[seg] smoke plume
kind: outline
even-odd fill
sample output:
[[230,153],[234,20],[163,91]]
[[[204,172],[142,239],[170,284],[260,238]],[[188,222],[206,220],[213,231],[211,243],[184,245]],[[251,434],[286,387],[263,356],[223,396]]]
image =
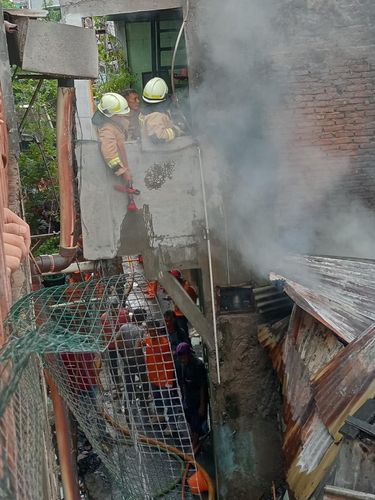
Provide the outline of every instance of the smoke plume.
[[[295,253],[322,254],[371,258],[373,254],[375,223],[371,204],[375,189],[374,174],[365,165],[367,160],[324,147],[319,123],[315,130],[304,129],[304,116],[295,105],[301,97],[298,78],[311,71],[323,74],[320,86],[309,84],[312,91],[325,92],[324,75],[331,70],[337,53],[343,60],[356,57],[356,52],[345,39],[341,48],[338,37],[332,35],[332,19],[341,19],[343,14],[330,2],[310,1],[238,0],[230,2],[206,0],[198,3],[198,35],[202,52],[202,71],[197,91],[192,94],[192,101],[203,140],[208,140],[219,153],[220,160],[205,159],[208,179],[213,184],[219,179],[228,224],[228,240],[256,274],[266,276],[271,269],[276,269],[286,255]],[[222,218],[213,221],[216,234],[223,235]],[[362,182],[369,184],[366,192],[360,187]],[[358,173],[361,168],[366,174],[362,179]],[[320,109],[312,108],[318,117]]]

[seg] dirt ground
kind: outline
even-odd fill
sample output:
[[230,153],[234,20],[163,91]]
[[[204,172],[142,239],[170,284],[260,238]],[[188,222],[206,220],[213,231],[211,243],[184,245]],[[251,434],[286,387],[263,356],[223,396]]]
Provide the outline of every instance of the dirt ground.
[[[255,499],[270,495],[273,480],[276,485],[283,484],[283,462],[281,450],[280,416],[281,404],[279,385],[269,359],[257,340],[257,328],[259,321],[259,316],[255,314],[234,314],[219,317],[220,367],[222,381],[220,386],[214,383],[211,389],[211,399],[213,419],[215,451],[217,462],[220,498]],[[214,366],[214,359],[211,359],[211,378],[215,379]]]

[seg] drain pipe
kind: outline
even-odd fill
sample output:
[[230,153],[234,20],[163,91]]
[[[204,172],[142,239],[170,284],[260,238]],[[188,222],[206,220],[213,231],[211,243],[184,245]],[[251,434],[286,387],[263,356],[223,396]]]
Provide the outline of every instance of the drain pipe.
[[52,272],[58,272],[68,267],[75,258],[77,249],[74,239],[75,224],[76,218],[74,191],[73,159],[74,143],[73,139],[74,121],[75,93],[74,82],[72,79],[58,79],[57,108],[57,157],[60,195],[60,249],[59,254],[40,256],[36,258],[32,265],[32,275],[42,274]]
[[[32,263],[32,275],[34,279],[34,286],[40,286],[40,282],[36,282],[35,278],[44,273],[60,271],[68,267],[76,255],[77,248],[74,239],[75,222],[76,218],[74,194],[73,153],[74,144],[73,137],[75,94],[74,83],[73,79],[58,79],[57,108],[57,156],[60,196],[60,254],[37,257]],[[50,391],[54,414],[58,452],[64,495],[65,500],[79,500],[80,497],[72,443],[71,428],[68,410],[51,376],[46,371],[45,375]]]

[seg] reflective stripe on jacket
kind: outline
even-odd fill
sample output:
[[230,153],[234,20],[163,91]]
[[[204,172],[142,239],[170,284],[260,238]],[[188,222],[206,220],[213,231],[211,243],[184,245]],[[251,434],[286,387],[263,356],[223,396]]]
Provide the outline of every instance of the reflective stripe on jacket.
[[140,123],[143,131],[148,138],[153,142],[169,142],[173,140],[176,135],[173,122],[168,113],[154,112],[149,114],[140,116]]
[[122,130],[120,126],[116,126],[116,124],[108,122],[98,128],[98,136],[100,143],[101,152],[104,159],[108,166],[112,169],[117,168],[114,171],[115,175],[120,176],[128,170],[128,160],[125,146],[125,142],[127,138],[127,133],[125,129]]

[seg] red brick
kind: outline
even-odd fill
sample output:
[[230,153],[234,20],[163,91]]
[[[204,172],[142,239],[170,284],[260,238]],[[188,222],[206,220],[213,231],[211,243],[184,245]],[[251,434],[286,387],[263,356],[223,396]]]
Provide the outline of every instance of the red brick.
[[334,132],[339,131],[344,129],[344,125],[335,125],[331,126],[323,127],[323,130],[329,132]]
[[353,139],[348,137],[337,137],[339,138],[335,138],[334,143],[337,144],[349,144],[353,142]]
[[358,150],[359,146],[360,145],[352,143],[350,144],[343,144],[339,146],[340,150]]
[[370,139],[371,138],[362,136],[358,136],[353,139],[355,143],[364,144],[366,144],[370,143]]
[[354,132],[353,131],[345,130],[340,130],[336,132],[335,131],[334,135],[336,138],[345,137],[352,137],[354,136]]
[[[318,112],[321,113],[330,113],[335,112],[335,108],[332,104],[332,106],[327,106],[325,102],[321,102],[322,106],[320,108],[319,106]],[[315,103],[315,106],[318,106],[318,103]]]
[[340,112],[345,112],[356,111],[358,109],[356,105],[347,105],[343,106],[337,106],[337,110]]
[[364,98],[367,97],[371,97],[375,94],[374,93],[373,91],[366,90],[362,90],[364,91],[359,91],[355,92],[355,97],[361,98],[360,97]]
[[346,117],[347,115],[343,113],[337,112],[334,112],[330,113],[326,113],[326,118],[330,119],[332,118],[337,119]]
[[353,85],[348,85],[345,90],[350,91],[354,91],[354,92],[367,90],[365,85],[363,84],[355,84]]
[[327,93],[318,95],[314,98],[318,101],[329,101],[335,98],[336,96],[336,94],[334,94],[331,92],[332,93]]
[[328,146],[333,144],[337,142],[336,141],[332,139],[320,139],[316,141],[315,140],[314,144],[325,145],[327,145]]
[[324,118],[320,118],[322,119],[318,119],[318,121],[316,121],[316,124],[322,127],[332,126],[336,125],[335,121],[333,120],[328,120]]

